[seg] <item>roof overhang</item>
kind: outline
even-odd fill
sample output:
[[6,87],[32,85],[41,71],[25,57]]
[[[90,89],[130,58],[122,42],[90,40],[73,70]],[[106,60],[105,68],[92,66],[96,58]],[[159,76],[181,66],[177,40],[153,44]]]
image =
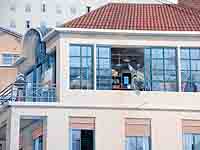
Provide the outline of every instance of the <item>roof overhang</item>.
[[197,37],[200,36],[200,31],[156,31],[138,30],[127,30],[103,29],[94,29],[76,28],[53,28],[50,32],[43,37],[44,42],[45,41],[48,41],[50,39],[58,33],[72,33],[87,34],[91,34],[89,35],[95,34],[112,35],[138,35],[149,36],[153,35],[162,36],[197,36]]

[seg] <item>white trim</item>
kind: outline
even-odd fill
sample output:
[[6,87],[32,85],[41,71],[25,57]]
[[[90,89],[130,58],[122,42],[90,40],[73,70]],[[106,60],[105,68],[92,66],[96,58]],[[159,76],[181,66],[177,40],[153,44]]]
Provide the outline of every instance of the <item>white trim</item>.
[[96,86],[97,82],[96,79],[97,81],[96,74],[96,62],[97,60],[96,59],[97,55],[96,57],[97,50],[97,46],[95,43],[93,46],[93,67],[94,71],[93,69],[94,75],[93,73],[94,79],[94,84],[93,82],[94,86],[94,90],[98,89],[97,88]]
[[58,32],[77,33],[88,33],[93,34],[97,33],[106,34],[119,34],[138,35],[175,35],[173,36],[177,35],[194,36],[200,36],[200,31],[156,31],[138,30],[128,30],[110,29],[95,29],[77,28],[72,28],[56,27],[58,28],[53,28],[50,32],[43,37],[43,41],[45,41],[52,37],[54,34],[54,33]]
[[77,32],[94,32],[111,33],[123,33],[128,34],[126,33],[133,34],[168,34],[183,35],[181,34],[190,35],[200,35],[200,31],[155,31],[151,30],[153,31],[141,30],[128,30],[112,29],[94,29],[78,28],[53,28],[57,31],[64,32],[71,32],[69,31],[74,32],[72,31]]
[[177,48],[177,58],[176,56],[177,60],[177,65],[178,77],[177,75],[178,79],[178,91],[181,92],[181,48],[179,45]]
[[181,92],[181,55],[180,57],[181,53],[180,50],[181,52],[181,48],[179,45],[177,48],[177,58],[176,56],[177,60],[177,69],[178,73],[177,77],[179,78],[177,78],[178,84],[178,91]]

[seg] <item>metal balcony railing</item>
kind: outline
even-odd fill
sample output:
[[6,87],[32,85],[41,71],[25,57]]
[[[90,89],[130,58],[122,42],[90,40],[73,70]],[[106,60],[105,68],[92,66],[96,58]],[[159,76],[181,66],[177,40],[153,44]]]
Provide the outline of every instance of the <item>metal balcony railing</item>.
[[13,83],[8,86],[3,90],[0,93],[0,103],[2,104],[6,102],[13,101],[18,102],[16,101],[23,102],[55,102],[56,100],[56,85],[54,84],[37,84],[29,83],[25,82],[27,83]]

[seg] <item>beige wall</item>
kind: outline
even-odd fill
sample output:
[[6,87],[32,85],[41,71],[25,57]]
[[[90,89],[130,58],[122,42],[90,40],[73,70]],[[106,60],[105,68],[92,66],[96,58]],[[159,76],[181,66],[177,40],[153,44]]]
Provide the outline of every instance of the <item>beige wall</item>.
[[[15,54],[20,55],[21,51],[21,38],[16,37],[1,31],[0,32],[0,55],[1,55],[5,53]],[[2,90],[4,88],[16,79],[16,75],[17,71],[15,67],[10,67],[2,66],[2,57],[0,56],[0,90]]]
[[5,67],[0,67],[0,90],[2,90],[10,84],[14,82],[16,78],[17,72],[16,68],[11,68],[7,67],[9,68]]
[[[47,150],[56,150],[59,144],[59,150],[65,150],[69,148],[69,117],[95,117],[95,150],[108,150],[112,149],[121,150],[125,150],[125,118],[147,118],[151,119],[151,128],[152,150],[167,150],[171,149],[176,150],[183,150],[182,133],[182,119],[187,119],[200,120],[200,111],[188,111],[170,110],[166,111],[162,109],[160,110],[156,109],[150,110],[146,109],[142,110],[130,109],[114,109],[110,108],[88,107],[81,107],[61,106],[42,107],[38,105],[33,106],[29,105],[18,105],[13,107],[15,111],[14,117],[15,115],[24,116],[47,116]],[[83,101],[86,99],[82,99]]]

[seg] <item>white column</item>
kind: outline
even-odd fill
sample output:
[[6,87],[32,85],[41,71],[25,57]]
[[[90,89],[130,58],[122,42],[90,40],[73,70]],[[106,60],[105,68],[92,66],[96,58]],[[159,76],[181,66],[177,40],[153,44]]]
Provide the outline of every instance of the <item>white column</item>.
[[180,52],[181,48],[179,45],[177,48],[177,67],[178,75],[177,73],[178,85],[178,91],[181,92],[181,61]]
[[94,90],[96,90],[96,56],[97,48],[95,43],[94,46],[94,56],[93,54],[94,60]]
[[68,53],[69,49],[69,44],[65,42],[65,40],[64,38],[60,38],[59,43],[58,41],[58,45],[59,49],[57,51],[57,69],[56,67],[57,75],[57,92],[58,100],[59,98],[60,102],[62,102],[64,101],[63,96],[64,98],[64,94],[67,88],[68,90],[69,88],[69,60],[68,56],[69,57]]
[[15,111],[14,112],[14,108],[11,108],[9,113],[9,117],[7,122],[6,141],[6,150],[19,150],[19,143],[20,127],[20,118],[19,114]]
[[48,113],[47,119],[47,123],[46,128],[47,128],[46,141],[46,150],[67,150],[68,148],[68,129],[67,118],[62,111],[53,111],[55,112]]

